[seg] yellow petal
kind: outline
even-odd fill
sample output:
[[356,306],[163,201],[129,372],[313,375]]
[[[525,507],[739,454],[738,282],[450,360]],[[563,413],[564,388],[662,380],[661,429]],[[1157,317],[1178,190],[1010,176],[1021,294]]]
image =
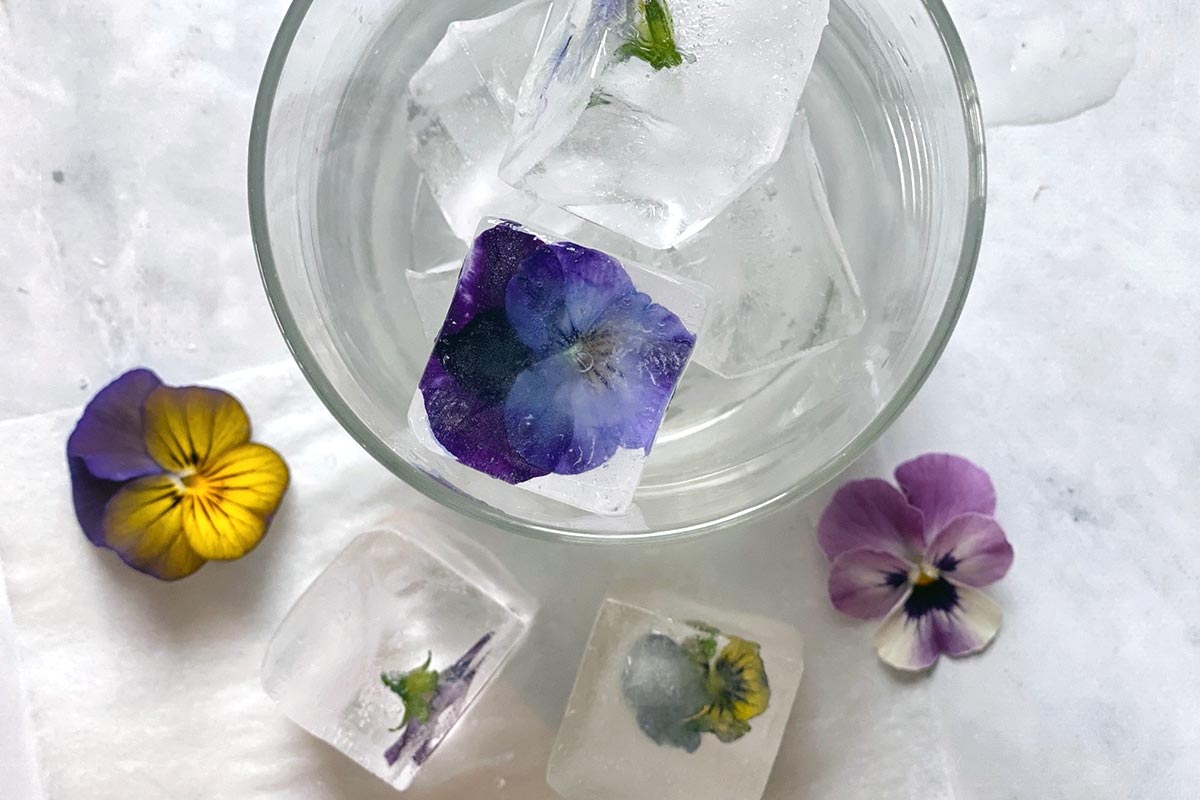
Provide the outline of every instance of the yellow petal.
[[736,637],[730,637],[730,641],[718,656],[717,667],[729,676],[728,685],[731,692],[733,716],[742,722],[763,714],[769,705],[770,689],[758,644]]
[[201,467],[208,462],[249,441],[251,433],[250,421],[241,404],[232,396],[219,390],[201,387],[172,387],[163,386],[154,390],[146,399],[142,413],[146,449],[150,456],[165,469],[172,472],[183,473]]
[[186,479],[187,493],[183,505],[183,527],[191,547],[206,559],[229,560],[239,558],[253,549],[266,533],[269,520],[278,507],[289,482],[288,468],[282,458],[270,448],[257,444],[245,444],[224,453],[208,463],[196,475]]
[[104,528],[106,544],[120,554],[125,561],[136,569],[165,580],[177,580],[195,572],[207,561],[191,548],[183,531],[182,488],[171,476],[157,475],[138,479],[121,488],[105,507]]

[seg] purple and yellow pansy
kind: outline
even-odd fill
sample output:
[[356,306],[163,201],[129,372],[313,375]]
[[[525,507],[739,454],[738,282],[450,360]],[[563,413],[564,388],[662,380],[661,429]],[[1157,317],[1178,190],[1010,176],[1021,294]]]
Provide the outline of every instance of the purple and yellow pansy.
[[68,441],[67,450],[76,515],[88,539],[96,546],[113,550],[132,568],[163,580],[178,580],[194,573],[209,560],[235,560],[253,550],[263,538],[289,484],[289,471],[282,457],[269,447],[251,442],[251,423],[242,405],[228,393],[207,387],[169,387],[148,369],[136,369],[122,375],[100,391],[87,406]]

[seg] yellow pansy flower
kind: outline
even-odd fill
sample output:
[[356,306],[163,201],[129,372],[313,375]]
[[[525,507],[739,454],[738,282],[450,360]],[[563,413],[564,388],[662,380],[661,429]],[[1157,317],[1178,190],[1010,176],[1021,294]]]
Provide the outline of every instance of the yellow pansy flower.
[[87,536],[95,545],[113,550],[131,567],[164,580],[176,580],[192,574],[210,560],[234,560],[252,551],[263,538],[289,484],[289,471],[282,457],[269,447],[251,442],[251,423],[242,405],[227,392],[203,387],[169,387],[147,369],[129,371],[100,391],[85,410],[67,445],[77,516]]

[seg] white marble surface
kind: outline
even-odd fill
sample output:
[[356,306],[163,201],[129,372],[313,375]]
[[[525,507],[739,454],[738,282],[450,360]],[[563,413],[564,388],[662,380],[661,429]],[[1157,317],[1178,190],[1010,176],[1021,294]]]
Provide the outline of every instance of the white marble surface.
[[[871,746],[910,757],[912,731],[938,732],[929,754],[929,792],[898,782],[890,797],[937,796],[946,780],[957,798],[1192,798],[1200,781],[1200,496],[1191,485],[1200,469],[1200,324],[1200,247],[1195,236],[1200,213],[1200,10],[1181,0],[954,0],[950,4],[977,65],[989,131],[991,174],[988,229],[978,275],[957,333],[921,396],[853,472],[884,475],[902,458],[934,448],[964,453],[990,468],[1000,490],[1000,516],[1017,549],[1017,565],[994,593],[1008,614],[1000,639],[981,659],[944,664],[918,684],[893,682],[871,664],[870,629],[825,616],[811,536],[824,493],[755,529],[623,558],[480,533],[502,553],[547,559],[609,576],[686,562],[689,579],[719,586],[715,565],[732,559],[796,590],[782,606],[831,652],[862,648],[863,683],[880,690],[871,702],[904,711]],[[245,218],[244,145],[257,74],[284,6],[283,0],[0,0],[0,265],[0,410],[10,471],[62,445],[28,435],[58,431],[67,415],[44,413],[81,403],[104,380],[133,364],[148,363],[175,380],[201,380],[233,369],[275,363],[286,354],[259,287]],[[121,742],[154,755],[155,737],[91,704],[96,717],[78,721],[100,734],[64,759],[55,717],[37,694],[31,704],[43,779],[53,800],[89,797],[84,767],[103,754],[105,726],[121,726]],[[815,797],[879,796],[803,777],[872,772],[872,761],[855,762],[838,747],[815,749],[795,733],[786,744],[770,791],[803,786]],[[3,550],[19,643],[54,641],[53,631],[35,627],[45,606],[30,589],[37,547]],[[551,616],[547,638],[569,652],[581,644],[598,578]],[[8,541],[75,535],[23,503],[0,516]],[[307,767],[326,797],[359,797],[357,778],[315,750]],[[366,492],[405,506],[413,496],[377,469],[359,465]],[[0,798],[24,800],[15,768],[0,759]],[[473,798],[534,797],[487,781],[471,788]],[[333,424],[310,398],[303,424],[329,433]],[[131,773],[126,798],[162,797]],[[242,758],[209,741],[197,744],[207,757]],[[273,535],[284,541],[304,524],[286,519]],[[14,664],[5,658],[0,693],[13,684]],[[286,563],[286,548],[258,553],[261,573],[266,556]],[[428,793],[431,798],[463,797],[461,787]],[[16,473],[0,496],[15,504]],[[45,667],[41,648],[21,659]],[[569,675],[549,690],[565,697]],[[174,796],[223,796],[218,789]],[[820,670],[804,678],[818,691]]]

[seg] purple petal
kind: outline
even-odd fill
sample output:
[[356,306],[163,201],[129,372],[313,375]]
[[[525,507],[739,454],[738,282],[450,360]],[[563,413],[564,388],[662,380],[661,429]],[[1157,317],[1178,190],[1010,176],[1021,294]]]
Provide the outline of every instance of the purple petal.
[[994,515],[996,504],[996,493],[988,474],[981,468],[964,458],[947,454],[927,454],[902,464],[895,470],[895,477],[909,502],[924,514],[924,529],[928,538],[933,538],[953,517],[972,512],[990,516]]
[[510,221],[502,221],[478,236],[463,265],[455,295],[452,301],[443,330],[443,334],[456,332],[467,325],[480,311],[503,308],[509,281],[526,258],[543,244],[537,237]]
[[821,547],[830,560],[850,550],[865,548],[887,552],[903,558],[916,561],[925,549],[921,513],[907,503],[899,490],[879,478],[849,482],[837,491],[819,522],[818,536]]
[[607,381],[610,386],[616,387],[624,418],[623,447],[643,450],[648,454],[695,345],[696,338],[671,311],[653,302],[645,293],[634,293],[621,298],[611,306],[593,331],[592,340],[597,351],[610,353],[607,364],[598,362],[593,368],[607,371],[620,377],[620,382]]
[[829,580],[829,592],[832,603],[840,611],[860,619],[877,619],[885,616],[905,596],[909,589],[908,575],[912,565],[893,554],[875,550],[859,549],[842,553],[834,560]]
[[154,373],[146,369],[136,369],[125,373],[100,390],[87,406],[68,441],[67,450],[68,459],[80,459],[93,477],[104,480],[124,481],[163,471],[148,454],[143,441],[142,408],[146,398],[163,383]]
[[632,281],[622,265],[610,256],[599,251],[564,242],[544,246],[529,257],[508,286],[506,305],[510,320],[523,341],[542,356],[565,348],[593,329],[613,304],[635,291]]
[[439,443],[464,464],[501,480],[516,484],[547,474],[548,470],[533,466],[515,451],[506,436],[503,400],[482,397],[469,391],[445,369],[435,355],[430,358],[420,384],[431,428]]
[[105,539],[103,522],[105,509],[109,501],[124,484],[118,481],[110,481],[94,477],[88,470],[83,458],[68,458],[72,486],[73,500],[76,516],[87,538],[96,546],[107,547]]
[[876,648],[882,660],[895,668],[908,671],[923,670],[933,665],[942,652],[955,657],[980,652],[994,639],[1002,620],[1002,612],[996,604],[978,589],[952,584],[943,580],[929,585],[945,601],[932,608],[927,601],[914,601],[921,587],[916,587],[912,595],[887,616],[875,636]]
[[451,666],[441,671],[439,684],[430,705],[430,716],[428,721],[423,723],[414,719],[407,724],[396,742],[386,750],[384,756],[388,765],[392,766],[403,758],[408,758],[418,766],[422,765],[432,754],[441,740],[455,723],[462,711],[461,702],[466,696],[480,664],[486,656],[485,649],[493,637],[493,632],[488,632]]
[[564,475],[580,474],[600,466],[611,458],[619,446],[625,422],[622,404],[614,402],[614,394],[601,384],[582,378],[574,361],[569,355],[560,353],[549,357],[518,377],[509,394],[505,407],[505,430],[513,448],[523,458],[540,469]]
[[929,562],[954,581],[976,587],[987,586],[1003,577],[1011,566],[1014,556],[1013,550],[999,524],[992,518],[981,514],[969,513],[954,518],[938,533],[929,546],[926,557]]

